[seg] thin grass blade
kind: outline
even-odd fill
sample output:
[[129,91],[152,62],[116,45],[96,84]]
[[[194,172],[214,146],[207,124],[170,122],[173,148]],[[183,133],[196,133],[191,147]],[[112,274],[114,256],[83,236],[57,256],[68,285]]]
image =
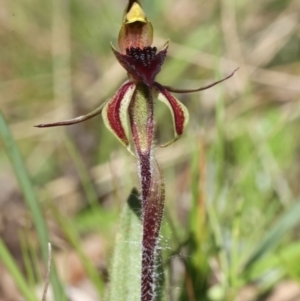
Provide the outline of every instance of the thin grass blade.
[[[20,152],[17,145],[7,124],[1,111],[0,112],[0,136],[3,141],[5,148],[7,154],[13,167],[15,175],[17,179],[25,201],[31,213],[37,233],[41,249],[44,262],[47,262],[48,258],[48,233],[45,221],[40,204],[38,200],[29,176],[27,171],[24,165]],[[51,275],[51,283],[53,288],[55,299],[57,301],[66,300],[65,294],[59,281],[55,267],[53,264]]]
[[1,238],[0,239],[0,257],[2,262],[3,262],[7,269],[9,271],[21,293],[25,300],[30,301],[38,301],[37,297],[34,291],[29,287],[20,271],[19,270],[13,258],[9,252]]
[[251,268],[254,264],[260,260],[265,256],[280,243],[286,233],[294,227],[300,222],[299,218],[300,214],[300,201],[296,201],[281,217],[271,228],[265,235],[261,241],[252,252],[247,259],[244,264],[244,268],[242,269],[247,269]]

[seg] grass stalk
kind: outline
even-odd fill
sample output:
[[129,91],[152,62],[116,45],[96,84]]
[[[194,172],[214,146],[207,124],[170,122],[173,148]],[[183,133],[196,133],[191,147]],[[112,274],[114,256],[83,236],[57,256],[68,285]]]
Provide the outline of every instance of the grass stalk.
[[[25,202],[31,213],[37,234],[44,262],[47,262],[48,258],[48,247],[49,237],[48,232],[40,203],[35,193],[34,188],[27,171],[25,167],[19,150],[17,145],[7,124],[1,111],[0,112],[0,136],[3,140],[6,151],[9,158],[13,167],[15,175],[18,181],[21,190],[24,197]],[[55,299],[57,301],[65,300],[65,296],[54,265],[53,266],[51,276],[51,283],[53,288]]]

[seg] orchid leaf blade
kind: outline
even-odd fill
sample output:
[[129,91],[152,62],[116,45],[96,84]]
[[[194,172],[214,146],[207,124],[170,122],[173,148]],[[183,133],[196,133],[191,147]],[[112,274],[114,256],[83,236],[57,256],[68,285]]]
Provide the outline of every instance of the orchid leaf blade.
[[119,227],[116,238],[114,253],[112,258],[110,279],[111,279],[108,301],[141,301],[141,293],[140,289],[141,285],[141,263],[142,249],[141,245],[142,239],[141,213],[140,208],[141,205],[137,190],[133,189],[124,207],[121,217]]

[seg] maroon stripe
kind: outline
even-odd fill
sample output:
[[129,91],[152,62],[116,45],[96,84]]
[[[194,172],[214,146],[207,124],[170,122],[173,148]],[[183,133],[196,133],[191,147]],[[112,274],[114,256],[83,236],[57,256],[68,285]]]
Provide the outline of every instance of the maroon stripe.
[[177,134],[180,135],[183,133],[185,118],[184,112],[181,107],[176,98],[166,89],[162,86],[156,82],[154,83],[154,87],[158,89],[160,93],[162,93],[166,98],[170,104],[174,115],[175,129]]
[[107,117],[110,125],[113,130],[118,137],[126,144],[129,144],[128,139],[126,136],[125,131],[121,122],[120,115],[120,111],[121,103],[128,89],[134,85],[132,82],[128,82],[121,86],[110,102],[109,101],[107,112]]

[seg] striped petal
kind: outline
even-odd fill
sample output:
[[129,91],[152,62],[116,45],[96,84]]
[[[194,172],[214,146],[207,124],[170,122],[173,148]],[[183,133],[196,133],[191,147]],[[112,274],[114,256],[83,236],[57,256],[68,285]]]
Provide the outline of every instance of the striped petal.
[[134,83],[130,82],[126,82],[126,83],[122,85],[112,99],[107,102],[103,109],[102,114],[103,119],[106,126],[120,141],[123,144],[127,147],[129,147],[129,134],[130,129],[128,121],[128,108],[136,87]]
[[173,121],[175,136],[175,138],[169,142],[161,146],[164,147],[169,145],[178,139],[182,134],[188,122],[189,118],[189,114],[187,108],[177,99],[165,88],[161,85],[156,82],[155,82],[153,86],[154,86],[158,93],[157,98],[168,106],[171,112]]

